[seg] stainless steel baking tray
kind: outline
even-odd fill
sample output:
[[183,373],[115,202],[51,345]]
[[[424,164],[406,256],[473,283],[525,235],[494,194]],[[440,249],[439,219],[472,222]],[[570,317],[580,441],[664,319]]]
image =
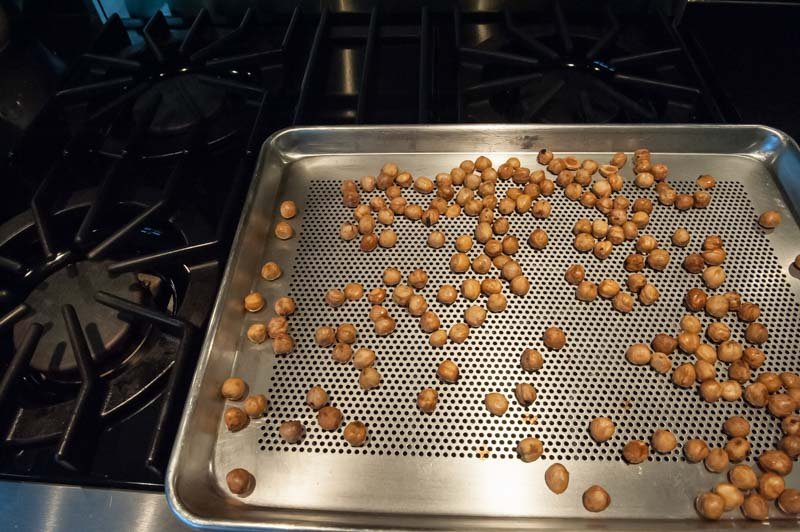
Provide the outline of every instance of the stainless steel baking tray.
[[[777,442],[778,424],[769,415],[738,403],[703,404],[695,391],[675,388],[664,375],[624,362],[625,347],[661,332],[676,333],[684,290],[702,283],[679,267],[684,255],[698,249],[706,234],[721,233],[728,251],[726,288],[760,304],[771,335],[764,371],[799,371],[800,273],[790,265],[800,250],[796,208],[800,203],[800,156],[797,145],[783,133],[761,126],[471,126],[301,128],[278,132],[264,144],[197,369],[169,469],[166,494],[173,509],[185,522],[202,527],[307,528],[363,527],[420,528],[676,527],[693,529],[702,525],[692,507],[693,496],[725,478],[683,461],[679,450],[632,467],[619,460],[622,446],[630,438],[647,438],[656,427],[670,428],[682,442],[700,436],[713,445],[723,445],[720,423],[732,413],[751,419],[753,455]],[[518,259],[534,286],[526,298],[509,297],[509,310],[493,316],[463,344],[432,349],[413,318],[393,307],[399,330],[387,338],[375,338],[368,321],[366,299],[333,310],[323,304],[324,290],[351,282],[377,287],[384,267],[426,268],[432,279],[423,292],[447,328],[460,318],[465,302],[444,308],[434,302],[438,285],[461,282],[447,267],[455,235],[473,232],[474,218],[443,219],[438,226],[447,234],[448,246],[438,251],[424,246],[428,228],[398,219],[398,246],[361,254],[356,243],[338,239],[338,226],[352,215],[340,202],[339,181],[376,173],[384,162],[393,161],[414,174],[432,176],[484,153],[497,164],[513,154],[533,168],[539,148],[606,161],[611,152],[645,147],[670,168],[670,181],[679,190],[692,191],[697,175],[709,172],[719,180],[708,209],[684,212],[658,206],[647,229],[673,254],[667,271],[648,275],[663,294],[658,303],[621,316],[605,301],[579,303],[562,277],[570,262],[585,263],[590,280],[625,279],[622,263],[632,244],[622,244],[606,262],[573,251],[570,230],[575,218],[598,216],[555,191],[551,219],[512,216],[512,231],[523,243],[534,226],[544,227],[551,237],[547,250],[535,252],[523,244]],[[367,393],[358,389],[356,369],[336,364],[311,339],[319,324],[356,323],[360,344],[377,350],[383,385]],[[231,374],[244,377],[253,392],[270,395],[268,415],[233,435],[224,429],[219,385]],[[308,387],[322,384],[346,418],[363,420],[371,431],[366,447],[349,449],[339,433],[321,433],[303,400]],[[274,358],[268,343],[254,346],[243,337],[249,323],[268,320],[276,296],[294,296],[300,310],[289,320],[298,351],[289,357]],[[541,347],[542,330],[553,323],[567,331],[567,348],[546,354],[545,368],[535,375],[523,375],[517,361],[524,347]],[[486,391],[501,391],[511,398],[514,384],[530,380],[540,392],[537,402],[527,410],[513,403],[504,417],[489,417],[481,403]],[[280,200],[295,200],[301,214],[291,222],[299,236],[284,242],[271,236]],[[225,474],[234,467],[248,468],[257,478],[255,491],[247,498],[232,497],[225,487]],[[558,497],[544,488],[543,470],[558,460],[571,470],[570,489]],[[581,492],[595,482],[610,492],[613,504],[602,514],[590,514],[581,507]],[[619,427],[611,442],[593,444],[587,433],[588,422],[597,415],[611,415]],[[283,445],[276,435],[279,422],[295,418],[305,421],[309,434],[300,445]],[[532,434],[544,441],[545,455],[528,465],[513,457],[517,440]],[[442,386],[435,379],[436,364],[447,356],[460,364],[463,377],[458,385]],[[416,392],[430,385],[441,390],[440,405],[434,415],[422,415],[415,407]],[[245,315],[240,301],[251,290],[260,290],[268,300],[267,311]],[[783,214],[783,224],[774,231],[763,231],[756,223],[758,212],[772,208]],[[258,271],[265,260],[277,260],[285,273],[278,283],[262,281]],[[689,228],[693,241],[685,251],[669,245],[669,236],[678,225]],[[626,184],[624,192],[631,198],[654,195]],[[787,518],[773,509],[773,525]],[[735,337],[741,337],[742,327],[731,320]],[[797,467],[787,484],[798,486]],[[738,512],[727,513],[725,519],[742,519]],[[408,192],[409,201],[428,202]],[[629,164],[622,175],[632,178]]]

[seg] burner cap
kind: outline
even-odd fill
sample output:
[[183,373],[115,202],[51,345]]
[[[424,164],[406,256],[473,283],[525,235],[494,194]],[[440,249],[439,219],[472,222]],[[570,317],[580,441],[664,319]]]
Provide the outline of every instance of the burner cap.
[[128,273],[112,276],[107,271],[108,261],[80,261],[58,270],[43,281],[31,292],[26,301],[31,310],[26,317],[14,325],[15,344],[20,343],[31,321],[41,323],[45,331],[31,359],[30,366],[34,369],[50,375],[75,374],[77,368],[62,315],[62,305],[71,304],[76,310],[95,363],[99,363],[118,352],[129,340],[134,328],[132,324],[119,319],[116,312],[96,302],[93,297],[97,291],[104,291],[138,303],[143,303],[145,294],[135,273]]
[[199,124],[201,120],[211,118],[219,113],[224,104],[225,98],[225,91],[208,83],[204,82],[194,74],[187,74],[161,80],[139,97],[133,108],[134,116],[140,115],[148,103],[156,94],[160,94],[161,98],[152,120],[149,130],[154,134],[169,135],[182,133]]

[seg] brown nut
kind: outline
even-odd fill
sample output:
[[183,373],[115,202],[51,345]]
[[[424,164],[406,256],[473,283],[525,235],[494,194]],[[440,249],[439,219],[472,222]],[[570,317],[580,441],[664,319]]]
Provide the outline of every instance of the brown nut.
[[791,416],[784,417],[781,422],[781,428],[784,434],[791,435],[800,435],[800,416],[796,415],[789,415]]
[[330,306],[335,308],[340,306],[345,303],[346,298],[342,290],[332,288],[327,291],[325,295],[325,302]]
[[245,496],[252,492],[255,482],[253,475],[246,470],[241,468],[237,468],[228,472],[226,476],[226,483],[230,492],[236,495]]
[[314,410],[318,410],[329,403],[329,398],[327,393],[321,386],[314,386],[307,392],[306,399],[306,405]]
[[709,266],[703,271],[702,276],[704,283],[708,288],[713,289],[719,288],[725,282],[725,271],[719,266]]
[[638,294],[641,290],[647,283],[646,277],[642,274],[638,273],[630,273],[627,278],[626,284],[629,290],[633,293]]
[[328,431],[333,431],[338,429],[342,422],[343,416],[340,410],[331,406],[324,406],[317,411],[317,421],[321,429]]
[[769,517],[769,506],[767,500],[757,493],[752,493],[746,496],[745,496],[741,506],[741,511],[745,518],[755,521],[766,521]]
[[395,330],[396,326],[396,321],[390,317],[386,317],[380,318],[375,321],[374,326],[375,333],[380,336],[385,336],[389,334]]
[[357,421],[353,421],[347,424],[343,432],[343,439],[348,442],[349,445],[353,447],[359,447],[363,445],[367,438],[367,429],[363,422]]
[[774,500],[778,498],[785,489],[785,482],[782,476],[772,472],[764,472],[759,478],[759,482],[758,491],[761,496],[768,500]]
[[296,305],[294,301],[291,297],[286,296],[282,296],[277,299],[274,304],[274,310],[277,315],[282,316],[288,316],[292,314],[296,311]]
[[718,295],[713,295],[707,298],[705,308],[706,313],[713,317],[720,318],[724,317],[729,312],[729,305],[728,300],[724,295],[716,294]]
[[528,293],[530,287],[530,283],[527,277],[520,275],[512,280],[509,285],[512,293],[518,296],[522,296]]
[[645,262],[645,256],[638,254],[630,254],[625,259],[623,265],[626,271],[633,272],[638,272],[643,270]]
[[275,226],[274,233],[277,238],[282,240],[286,240],[294,236],[294,231],[292,226],[289,222],[283,221],[278,221]]
[[[479,296],[482,290],[482,283],[481,283],[474,279],[465,279],[461,284],[460,289],[462,296],[471,301],[476,300]],[[483,281],[486,283],[487,279]]]
[[650,363],[650,367],[654,369],[658,373],[664,374],[668,372],[672,369],[672,362],[669,357],[665,354],[660,352],[654,352],[651,358]]
[[714,249],[713,250],[703,251],[701,255],[705,263],[710,266],[719,266],[724,262],[727,257],[727,253],[722,248]]
[[370,303],[374,305],[378,305],[385,301],[387,294],[385,288],[377,287],[370,290],[368,294],[367,298]]
[[745,302],[739,307],[737,314],[740,320],[747,322],[755,322],[760,316],[760,309],[758,305],[753,303]]
[[782,372],[779,376],[784,387],[788,390],[796,388],[800,388],[800,375],[790,372]]
[[724,501],[724,507],[725,511],[729,511],[742,505],[744,501],[744,496],[740,490],[737,487],[730,483],[722,482],[716,485],[713,490],[716,494],[722,497]]
[[226,399],[234,401],[238,401],[242,399],[247,392],[248,386],[241,378],[236,377],[226,378],[221,387],[221,395]]
[[565,278],[568,283],[572,285],[577,285],[583,281],[585,276],[585,269],[582,265],[578,264],[574,264],[569,267],[565,273]]
[[432,413],[436,408],[438,401],[438,392],[432,388],[426,388],[419,392],[417,399],[417,405],[423,413]]
[[584,492],[582,496],[582,501],[586,510],[594,513],[601,512],[607,508],[611,504],[611,499],[608,493],[601,487],[597,485],[593,485]]
[[732,438],[725,444],[724,449],[728,455],[730,462],[737,463],[743,461],[750,454],[751,447],[748,441],[743,438]]
[[264,308],[265,302],[263,297],[260,293],[256,292],[250,292],[244,299],[244,307],[247,311],[252,312],[257,312]]
[[507,300],[505,296],[501,293],[494,294],[490,294],[487,299],[486,305],[487,309],[491,312],[496,313],[504,311],[507,307]]
[[795,459],[800,455],[800,435],[787,435],[782,437],[778,444],[778,448],[786,453],[790,458]]
[[772,229],[776,228],[780,224],[781,220],[781,216],[779,212],[772,210],[766,211],[760,215],[758,221],[761,226],[765,228]]
[[725,501],[721,496],[710,492],[706,492],[699,495],[695,501],[695,507],[698,513],[704,518],[708,520],[717,520],[721,518],[725,508]]
[[632,440],[627,442],[623,449],[623,457],[628,464],[639,464],[648,459],[649,451],[647,443],[641,440]]
[[604,442],[610,440],[615,431],[615,425],[611,419],[607,417],[599,417],[592,420],[590,424],[590,436],[597,442]]
[[462,343],[466,340],[469,335],[469,327],[464,323],[457,323],[452,326],[449,331],[448,336],[453,343]]
[[352,359],[353,353],[352,347],[346,343],[339,343],[334,346],[332,351],[331,358],[335,361],[343,364],[347,363]]
[[547,246],[548,242],[548,235],[543,229],[537,228],[530,233],[528,240],[528,244],[533,248],[538,250],[542,250]]
[[722,343],[730,339],[731,333],[730,328],[725,323],[719,322],[714,322],[709,324],[706,330],[706,335],[713,343]]
[[754,470],[749,465],[739,464],[730,469],[728,473],[728,478],[731,484],[744,491],[749,491],[758,487],[758,478]]
[[597,298],[598,292],[597,286],[595,284],[588,281],[581,281],[576,288],[576,298],[581,301],[593,301]]
[[528,463],[537,460],[543,453],[543,446],[540,440],[534,437],[527,437],[519,442],[516,448],[517,455],[522,461]]
[[224,417],[224,422],[227,428],[231,432],[236,432],[243,429],[248,425],[249,419],[246,413],[241,409],[237,407],[230,407],[225,410]]
[[261,274],[262,278],[266,280],[271,281],[278,279],[282,274],[281,268],[279,267],[277,263],[271,261],[264,264],[261,269]]
[[564,347],[566,340],[566,335],[560,328],[551,326],[544,331],[543,338],[544,343],[549,349],[559,350]]
[[685,257],[682,263],[682,266],[687,272],[695,274],[703,271],[705,267],[705,262],[702,256],[698,253],[691,253]]
[[743,346],[736,341],[728,340],[722,342],[717,349],[718,359],[723,362],[728,363],[736,362],[742,358],[743,354]]
[[529,372],[533,371],[537,371],[543,367],[543,356],[538,350],[528,348],[523,351],[520,361],[522,369]]
[[770,395],[768,401],[767,408],[772,415],[779,418],[785,417],[793,413],[797,408],[797,403],[787,394],[778,393]]
[[509,403],[506,397],[500,393],[488,393],[485,397],[484,402],[486,409],[492,414],[496,416],[501,416],[508,410]]
[[680,227],[675,230],[671,238],[673,245],[680,247],[684,247],[688,245],[690,241],[690,234],[686,228]]
[[699,388],[699,392],[702,398],[707,402],[715,402],[720,399],[722,391],[721,384],[715,380],[711,379],[709,380],[703,380]]
[[660,293],[657,288],[653,285],[648,283],[643,286],[639,292],[639,300],[642,304],[647,306],[655,303],[660,297]]
[[419,317],[423,315],[428,309],[428,305],[425,299],[422,295],[414,294],[409,298],[407,307],[408,311],[411,316]]
[[472,327],[480,327],[484,323],[487,314],[486,309],[476,305],[473,305],[464,310],[464,319],[467,324]]
[[652,351],[646,344],[638,343],[630,346],[626,351],[625,357],[627,361],[635,365],[645,365],[650,362],[652,355]]
[[632,311],[634,302],[633,298],[628,293],[621,292],[615,296],[612,301],[612,305],[614,309],[620,312],[625,313]]
[[765,343],[768,338],[768,331],[766,326],[758,322],[752,322],[747,327],[745,331],[745,339],[750,343],[758,345]]
[[444,246],[445,242],[445,238],[444,234],[440,231],[432,231],[428,236],[427,241],[427,245],[432,248],[438,249]]
[[411,298],[414,294],[413,289],[407,285],[399,285],[395,287],[392,296],[392,298],[395,304],[404,307],[408,307]]
[[708,297],[704,291],[698,288],[693,288],[688,290],[684,298],[684,303],[689,310],[696,312],[704,309],[707,301]]
[[258,344],[262,343],[266,340],[267,336],[267,326],[261,323],[254,323],[249,326],[246,333],[247,338],[252,342]]
[[[716,379],[716,369],[713,363],[700,359],[694,363],[697,381],[701,383]],[[715,390],[712,388],[705,390],[700,390],[702,396],[706,399],[706,394],[710,394],[709,397],[714,397]],[[722,390],[722,386],[717,382],[718,386],[716,391],[717,395],[716,400],[721,396]]]
[[357,331],[354,325],[349,323],[346,323],[339,326],[336,331],[336,337],[337,341],[343,343],[350,344],[354,343],[357,337]]
[[760,455],[758,459],[758,464],[763,470],[772,472],[782,476],[787,476],[793,470],[793,460],[783,450],[767,450]]
[[265,395],[259,393],[258,395],[248,396],[243,403],[243,409],[248,416],[252,418],[257,418],[262,417],[268,406],[268,401]]
[[730,462],[729,456],[724,449],[718,448],[710,449],[708,456],[704,460],[705,467],[712,473],[719,473],[724,471],[728,466]]
[[683,449],[684,455],[689,462],[693,463],[697,463],[706,459],[710,452],[708,446],[704,440],[698,439],[689,439],[684,445]]
[[600,282],[597,288],[598,295],[603,298],[610,299],[614,297],[619,294],[621,289],[619,284],[615,280],[611,279],[605,279]]
[[670,257],[669,253],[665,250],[656,248],[658,249],[653,249],[647,257],[646,262],[649,267],[655,270],[659,271],[663,271],[669,263]]
[[691,209],[694,205],[694,196],[687,194],[677,194],[675,197],[674,204],[677,209],[682,210],[686,210]]
[[768,401],[768,391],[766,386],[758,381],[745,387],[744,392],[744,398],[747,403],[755,407],[765,407]]
[[547,486],[553,493],[560,494],[564,492],[568,488],[569,482],[569,472],[562,464],[558,463],[548,466],[548,468],[545,472],[545,481]]
[[524,407],[530,406],[536,400],[537,394],[534,386],[528,383],[520,383],[516,385],[514,393],[519,404]]
[[[677,338],[680,350],[689,354],[695,353],[701,347],[701,338],[696,334],[681,332]],[[714,355],[713,360],[716,361],[716,355]]]
[[653,434],[651,438],[651,445],[654,450],[659,453],[664,454],[672,452],[677,447],[677,440],[673,433],[664,429],[657,429]]
[[678,345],[677,340],[672,336],[662,333],[660,333],[655,335],[651,343],[652,350],[670,355],[674,352]]
[[470,267],[470,262],[468,256],[462,253],[457,253],[451,256],[450,263],[450,268],[452,272],[459,273],[463,273],[467,271]]

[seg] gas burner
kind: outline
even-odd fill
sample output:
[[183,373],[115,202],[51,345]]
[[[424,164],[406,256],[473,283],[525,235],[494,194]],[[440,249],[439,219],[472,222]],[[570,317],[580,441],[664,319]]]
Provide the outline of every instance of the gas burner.
[[635,19],[618,16],[608,3],[600,13],[595,9],[582,9],[578,12],[566,12],[559,1],[555,0],[547,12],[517,13],[507,10],[501,14],[465,14],[455,11],[456,44],[459,55],[459,115],[460,120],[562,123],[579,122],[680,122],[719,120],[718,110],[709,99],[703,82],[685,51],[678,35],[663,17],[637,15]]
[[188,74],[159,81],[144,93],[133,106],[133,114],[143,113],[151,98],[157,98],[159,101],[148,130],[155,135],[174,135],[187,132],[192,128],[197,127],[204,121],[209,121],[217,117],[224,106],[226,95],[225,91],[218,87],[204,82],[195,74]]

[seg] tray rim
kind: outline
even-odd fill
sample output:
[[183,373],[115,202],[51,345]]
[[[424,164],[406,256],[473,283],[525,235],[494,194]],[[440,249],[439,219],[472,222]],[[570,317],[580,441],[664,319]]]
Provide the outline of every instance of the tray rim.
[[[307,132],[326,132],[331,134],[347,131],[377,132],[389,129],[397,131],[473,131],[477,129],[519,133],[541,131],[572,130],[617,131],[633,130],[645,132],[693,130],[698,131],[751,131],[774,136],[781,142],[770,153],[776,155],[790,150],[800,155],[800,148],[796,140],[780,129],[760,124],[559,124],[477,124],[378,125],[292,126],[274,132],[262,144],[223,273],[222,278],[212,310],[171,453],[165,480],[165,494],[169,507],[179,520],[193,528],[233,530],[248,529],[271,530],[354,530],[356,525],[320,525],[318,521],[304,521],[286,516],[279,516],[273,521],[234,520],[229,518],[211,519],[197,515],[181,499],[178,489],[179,468],[190,417],[194,412],[199,396],[198,391],[202,383],[215,341],[216,333],[225,303],[224,294],[228,291],[245,226],[252,211],[260,181],[254,178],[261,174],[269,152],[274,149],[281,153],[277,145],[282,138]],[[642,526],[677,529],[727,529],[742,523],[735,521],[705,522],[700,520],[671,520],[555,518],[537,518],[538,527],[529,519],[526,528],[591,529],[636,529]],[[412,515],[406,514],[406,518],[422,521],[429,519],[444,520],[443,527],[452,528],[446,523],[466,525],[484,520],[496,527],[506,518],[509,522],[515,517],[504,518],[464,516],[460,517]],[[738,155],[758,161],[768,167],[778,187],[786,197],[790,194],[768,158],[728,151],[728,155]],[[333,512],[312,510],[312,513],[322,516],[359,517],[363,512]],[[786,205],[796,218],[800,218],[800,204],[789,201]],[[779,526],[787,521],[769,521],[766,526]],[[304,157],[282,159],[284,165]],[[387,518],[398,515],[375,513],[373,517],[383,515]],[[387,151],[370,153],[411,153],[407,152]],[[520,148],[509,151],[537,151]],[[727,153],[698,151],[685,153]],[[342,153],[368,153],[356,150]],[[401,530],[388,525],[387,530]],[[285,513],[297,511],[289,508]],[[351,523],[358,520],[344,519]]]

